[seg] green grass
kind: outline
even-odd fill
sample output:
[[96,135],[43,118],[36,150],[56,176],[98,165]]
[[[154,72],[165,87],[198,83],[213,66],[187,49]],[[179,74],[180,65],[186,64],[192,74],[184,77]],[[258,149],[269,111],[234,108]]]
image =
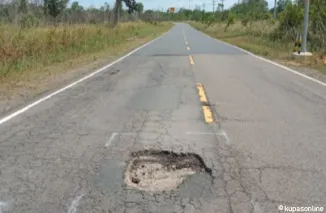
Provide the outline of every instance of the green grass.
[[[294,66],[298,66],[309,67],[319,70],[321,72],[326,74],[326,58],[323,53],[316,52],[313,57],[309,60],[301,61],[293,61],[292,57],[292,53],[294,48],[294,41],[282,39],[275,39],[275,33],[278,26],[277,24],[267,20],[268,21],[259,21],[253,22],[251,28],[250,23],[245,27],[239,21],[232,25],[225,31],[225,23],[218,23],[208,26],[202,23],[198,22],[187,22],[195,28],[209,35],[218,39],[237,46],[259,55],[267,58],[276,60],[284,64],[290,64]],[[281,37],[287,37],[282,35]]]

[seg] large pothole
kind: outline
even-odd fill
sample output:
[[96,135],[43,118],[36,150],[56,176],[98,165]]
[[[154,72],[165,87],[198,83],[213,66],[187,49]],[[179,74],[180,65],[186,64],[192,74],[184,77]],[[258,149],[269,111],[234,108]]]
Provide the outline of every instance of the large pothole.
[[187,176],[193,175],[196,173],[203,172],[210,173],[213,171],[207,167],[202,159],[199,155],[192,153],[177,153],[166,151],[146,150],[144,151],[136,152],[132,153],[132,157],[125,173],[125,181],[127,185],[135,187],[141,190],[150,191],[167,191],[175,189],[185,180]]

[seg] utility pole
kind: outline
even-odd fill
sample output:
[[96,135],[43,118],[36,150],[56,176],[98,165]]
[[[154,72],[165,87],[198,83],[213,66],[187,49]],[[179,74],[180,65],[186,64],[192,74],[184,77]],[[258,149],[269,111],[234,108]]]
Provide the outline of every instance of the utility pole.
[[303,38],[302,51],[303,53],[307,52],[307,41],[308,29],[309,13],[309,6],[310,2],[309,1],[311,0],[305,0],[304,5],[305,3],[304,18],[304,31]]
[[213,0],[213,16],[215,12],[215,0]]
[[189,17],[188,18],[190,22],[190,12],[191,14],[190,7],[190,0],[189,1]]
[[277,0],[274,0],[274,19],[277,19]]

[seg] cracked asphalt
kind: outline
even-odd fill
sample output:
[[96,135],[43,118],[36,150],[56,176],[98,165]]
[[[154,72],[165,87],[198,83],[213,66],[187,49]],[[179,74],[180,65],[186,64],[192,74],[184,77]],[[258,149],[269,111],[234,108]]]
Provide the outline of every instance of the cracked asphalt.
[[[326,88],[316,83],[252,56],[235,48],[206,36],[185,24],[176,24],[169,33],[104,71],[30,109],[26,112],[0,125],[0,213],[112,213],[182,212],[229,213],[260,213],[279,212],[278,206],[326,206],[326,154]],[[212,175],[201,173],[191,176],[175,191],[145,192],[125,185],[123,178],[131,153],[148,149],[165,150],[196,153],[202,157],[207,167],[212,168]],[[195,83],[203,84],[215,119],[214,123],[206,124]],[[191,54],[193,63],[188,60]]]

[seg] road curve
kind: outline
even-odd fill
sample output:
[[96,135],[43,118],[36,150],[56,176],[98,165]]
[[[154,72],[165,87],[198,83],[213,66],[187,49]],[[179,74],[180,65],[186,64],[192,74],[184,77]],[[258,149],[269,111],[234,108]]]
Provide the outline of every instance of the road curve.
[[[20,114],[7,120],[0,125],[0,213],[84,213],[125,212],[129,213],[152,212],[182,212],[229,213],[246,212],[255,213],[282,212],[291,207],[326,207],[326,91],[326,86],[295,74],[207,36],[185,24],[176,24],[167,34],[135,52],[112,66],[32,107]],[[145,192],[126,185],[124,181],[124,174],[132,152],[150,149],[189,153],[200,155],[207,167],[212,169],[212,174],[196,174],[186,179],[183,184],[173,191]]]

